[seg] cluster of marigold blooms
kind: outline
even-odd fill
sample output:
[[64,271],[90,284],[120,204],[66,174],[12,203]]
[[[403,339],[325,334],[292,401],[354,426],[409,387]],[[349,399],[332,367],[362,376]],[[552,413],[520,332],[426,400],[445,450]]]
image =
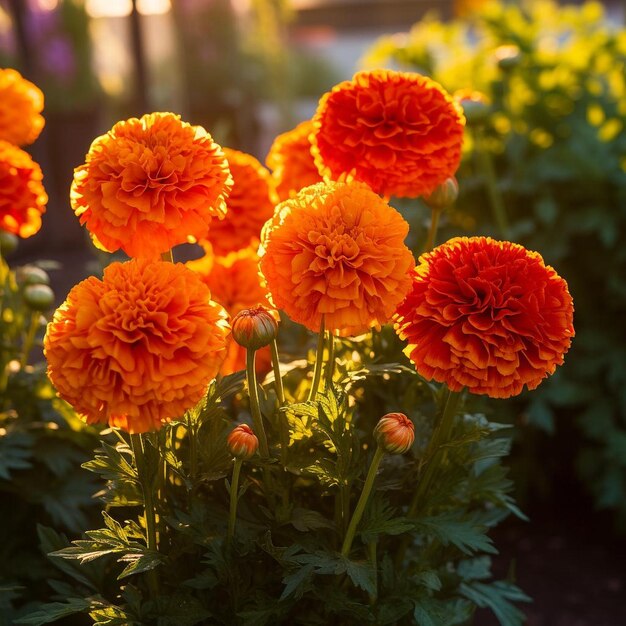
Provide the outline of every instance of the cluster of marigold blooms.
[[[391,197],[429,197],[450,184],[460,162],[465,120],[461,106],[435,82],[418,74],[377,70],[359,73],[323,96],[314,118],[276,139],[267,158],[268,171],[250,155],[219,147],[202,127],[189,125],[172,113],[156,113],[119,123],[92,144],[84,164],[76,169],[71,192],[71,206],[97,246],[111,252],[122,249],[132,260],[107,266],[102,279],[91,277],[74,287],[49,324],[44,344],[49,374],[60,395],[90,422],[105,422],[134,434],[153,430],[197,404],[214,377],[243,367],[241,349],[230,340],[229,318],[245,312],[247,325],[254,328],[256,313],[278,308],[311,331],[352,337],[391,322],[407,344],[406,352],[421,375],[459,390],[503,398],[534,388],[561,363],[573,337],[573,304],[564,280],[536,254],[516,244],[483,237],[457,237],[422,255],[417,264],[404,242],[410,226],[388,202]],[[201,243],[205,257],[185,264],[171,262],[171,248],[189,241]],[[405,451],[407,424],[396,418],[383,422],[380,433],[389,433],[389,424],[402,424],[395,449]],[[269,369],[270,356],[259,359],[260,368]]]
[[41,216],[45,211],[48,198],[43,186],[43,176],[41,168],[21,146],[31,145],[39,136],[45,124],[42,114],[44,99],[42,92],[32,83],[22,77],[20,73],[13,69],[0,69],[0,230],[22,238],[27,238],[37,233],[41,227]]

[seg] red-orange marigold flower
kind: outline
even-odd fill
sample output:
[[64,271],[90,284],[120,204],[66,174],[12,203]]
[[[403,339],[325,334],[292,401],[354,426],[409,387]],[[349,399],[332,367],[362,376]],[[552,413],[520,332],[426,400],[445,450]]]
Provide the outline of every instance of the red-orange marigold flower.
[[71,193],[72,208],[90,232],[95,244],[109,251],[121,249],[130,256],[155,258],[178,244],[206,237],[212,218],[223,218],[226,212],[226,200],[232,184],[227,161],[221,149],[203,128],[182,122],[180,116],[169,113],[153,113],[117,123],[110,131],[93,142],[83,165],[75,169]]
[[562,362],[574,336],[572,299],[565,281],[549,266],[545,265],[541,256],[517,244],[480,237],[466,238],[454,238],[421,257],[413,275],[413,287],[397,312],[396,329],[401,338],[409,341],[405,351],[421,375],[428,379],[446,383],[451,390],[460,391],[464,386],[472,393],[488,395],[495,398],[504,398],[519,394],[524,388],[533,389]]
[[29,237],[38,232],[41,226],[41,216],[45,211],[48,198],[42,183],[43,177],[41,169],[37,163],[32,160],[29,154],[17,147],[5,141],[0,141],[0,229],[25,238]]
[[347,183],[329,182],[306,187],[297,196],[279,205],[273,218],[267,222],[262,235],[260,268],[266,280],[274,305],[283,310],[294,320],[315,331],[320,329],[321,317],[325,315],[325,328],[345,334],[356,334],[387,322],[409,289],[411,280],[409,272],[414,263],[413,255],[403,243],[408,231],[408,225],[401,215],[364,184],[356,182]]
[[35,85],[22,77],[20,73],[13,69],[0,69],[0,139],[19,146],[31,144],[35,141],[43,129],[45,121],[41,114],[44,104],[44,96],[40,89]]
[[358,72],[352,79],[336,86],[321,99],[314,119],[313,152],[319,171],[325,176],[336,179],[344,174],[365,182],[375,191],[385,196],[415,197],[431,193],[437,186],[455,173],[460,161],[464,126],[464,118],[459,106],[439,84],[419,74],[384,70]]
[[125,263],[113,263],[105,269],[103,279],[89,278],[74,287],[49,324],[44,342],[49,375],[59,394],[91,423],[106,422],[132,434],[158,429],[164,421],[181,416],[201,399],[224,359],[229,330],[225,310],[210,299],[210,291],[197,275],[182,264],[134,259]]
[[270,173],[258,160],[251,155],[224,147],[224,153],[227,158],[234,184],[226,203],[228,212],[222,221],[213,220],[206,238],[212,246],[215,253],[221,255],[252,246],[258,246],[261,230],[264,224],[272,215],[278,200]]
[[313,122],[309,120],[301,123],[293,129],[277,136],[269,150],[266,160],[266,164],[272,171],[272,176],[276,182],[276,190],[281,201],[294,196],[300,189],[322,181],[322,177],[319,173],[312,154],[312,146],[310,137],[314,129]]

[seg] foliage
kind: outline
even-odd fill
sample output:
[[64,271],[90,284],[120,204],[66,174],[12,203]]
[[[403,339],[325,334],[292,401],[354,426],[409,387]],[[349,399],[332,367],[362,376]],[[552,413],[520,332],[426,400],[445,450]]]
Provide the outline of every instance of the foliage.
[[[550,1],[487,4],[475,12],[470,22],[441,23],[432,16],[415,25],[408,35],[381,38],[370,52],[366,63],[380,65],[391,63],[405,69],[424,71],[452,91],[467,88],[483,92],[491,102],[489,118],[483,126],[472,127],[459,177],[461,190],[456,210],[449,214],[445,234],[475,231],[502,237],[490,213],[489,172],[485,168],[485,154],[490,155],[497,180],[497,191],[502,196],[511,226],[507,237],[537,251],[567,279],[576,305],[576,335],[566,366],[521,405],[516,401],[509,405],[526,422],[550,432],[566,431],[567,422],[575,420],[578,432],[576,467],[601,508],[616,509],[623,523],[626,519],[626,378],[622,317],[626,306],[626,254],[621,243],[626,227],[626,135],[622,131],[626,122],[624,66],[626,62],[626,32],[608,25],[599,2],[589,2],[579,7],[561,7]],[[563,465],[569,461],[571,450],[561,450]],[[537,472],[537,463],[527,463]]]
[[7,540],[2,541],[0,575],[0,612],[9,624],[19,613],[17,608],[38,597],[45,597],[45,581],[52,569],[37,547],[36,526],[40,522],[76,533],[91,523],[90,510],[95,511],[93,495],[98,488],[97,481],[88,472],[77,469],[97,443],[97,432],[83,424],[70,407],[59,399],[47,378],[44,363],[27,364],[33,345],[40,342],[46,320],[39,311],[31,309],[24,300],[23,293],[26,283],[31,280],[47,281],[47,275],[41,269],[17,268],[17,277],[0,255],[0,490],[5,513],[0,520],[0,531]]
[[[226,537],[233,461],[225,444],[234,422],[250,421],[242,371],[212,383],[205,399],[181,420],[145,437],[146,475],[156,477],[158,550],[149,549],[144,518],[137,516],[144,499],[134,444],[120,432],[116,444],[103,442],[94,459],[83,465],[107,484],[100,496],[106,504],[104,526],[70,542],[50,528],[40,528],[40,544],[58,570],[51,601],[15,623],[37,626],[76,613],[87,613],[95,624],[228,624],[257,625],[282,623],[391,624],[449,625],[466,623],[477,606],[491,608],[503,625],[523,624],[523,615],[514,603],[529,600],[511,581],[493,581],[489,555],[497,552],[487,532],[511,512],[521,516],[510,496],[511,484],[499,459],[508,454],[510,442],[501,425],[488,422],[483,415],[462,411],[455,417],[453,435],[416,510],[408,507],[420,475],[441,451],[428,448],[436,416],[440,414],[447,392],[423,381],[406,364],[386,362],[399,348],[389,328],[354,340],[335,340],[337,363],[332,384],[327,382],[314,401],[306,399],[310,384],[303,362],[283,363],[286,405],[279,407],[271,376],[260,389],[260,402],[273,455],[265,460],[257,456],[244,463],[238,490],[238,511],[234,539]],[[417,431],[415,445],[407,455],[386,455],[351,552],[341,554],[341,542],[375,448],[372,431],[383,410],[407,406]],[[288,424],[289,446],[284,450],[277,444]],[[281,332],[290,335],[290,327],[283,323]]]

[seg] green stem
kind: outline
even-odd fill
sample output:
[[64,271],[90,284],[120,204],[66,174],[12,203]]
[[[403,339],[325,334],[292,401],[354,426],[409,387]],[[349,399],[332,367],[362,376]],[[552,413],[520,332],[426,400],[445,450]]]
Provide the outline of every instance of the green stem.
[[332,386],[334,372],[335,366],[335,342],[334,337],[331,331],[327,331],[328,350],[329,352],[328,360],[325,373],[326,386],[330,389]]
[[428,490],[441,462],[445,460],[446,450],[443,446],[449,442],[456,412],[461,398],[461,393],[449,391],[443,412],[431,439],[425,455],[426,468],[420,479],[412,500],[408,513],[408,517],[413,517],[417,511],[423,497]]
[[322,314],[318,336],[315,364],[314,367],[314,372],[312,385],[309,392],[308,401],[314,401],[316,397],[319,387],[323,365],[324,358],[325,336],[325,315]]
[[491,154],[485,145],[484,137],[481,130],[477,129],[474,134],[477,158],[485,180],[486,189],[488,195],[493,217],[498,227],[501,236],[505,239],[509,239],[510,235],[510,228],[501,192],[498,186],[496,172]]
[[188,416],[187,425],[187,434],[189,441],[190,463],[190,473],[192,480],[195,486],[195,480],[197,476],[198,466],[197,434],[191,416]]
[[235,459],[230,488],[230,504],[227,539],[229,543],[233,539],[236,520],[236,515],[238,500],[239,480],[241,467],[243,462],[242,459]]
[[174,263],[173,253],[172,249],[169,250],[161,254],[161,259],[162,261]]
[[423,253],[431,251],[434,247],[436,242],[436,236],[438,228],[440,215],[442,210],[433,208],[431,211],[431,220],[430,224],[427,238],[426,242],[424,246]]
[[284,391],[280,367],[277,343],[276,338],[270,343],[271,350],[272,362],[274,373],[276,394],[280,407],[285,403]]
[[36,334],[39,324],[41,313],[37,311],[33,311],[31,314],[31,318],[29,328],[22,347],[22,352],[20,360],[20,367],[23,368],[28,364],[28,357],[33,347]]
[[374,593],[369,594],[369,600],[371,605],[375,604],[377,600],[378,579],[377,560],[377,541],[370,541],[368,544],[368,554],[370,562],[374,571],[375,576],[374,581]]
[[[145,451],[145,434],[131,434],[131,444],[133,451],[138,476],[143,495],[144,505],[144,514],[146,525],[146,545],[149,550],[158,551],[156,527],[156,515],[153,494],[153,479],[148,475]],[[151,591],[154,596],[158,595],[158,580],[156,570],[151,570],[146,573]]]
[[371,492],[377,471],[384,454],[384,450],[378,446],[368,472],[364,486],[351,519],[344,540],[341,552],[342,556],[347,557],[350,551],[357,527],[361,519]]
[[259,440],[259,449],[262,458],[269,458],[269,453],[267,439],[264,427],[259,403],[255,365],[255,355],[256,351],[252,348],[248,348],[246,362],[247,379],[250,401],[251,412],[256,434]]

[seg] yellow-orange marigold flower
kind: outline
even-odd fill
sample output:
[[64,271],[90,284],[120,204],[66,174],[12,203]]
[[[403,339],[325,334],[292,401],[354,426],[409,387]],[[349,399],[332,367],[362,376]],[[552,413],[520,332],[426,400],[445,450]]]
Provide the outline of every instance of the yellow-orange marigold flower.
[[110,251],[121,249],[130,256],[154,258],[181,243],[206,237],[212,218],[223,218],[226,212],[226,199],[233,184],[226,159],[221,149],[203,128],[189,125],[172,113],[153,113],[117,123],[107,134],[97,138],[92,144],[84,164],[75,170],[71,193],[72,208],[89,231],[96,245]]
[[495,398],[504,398],[519,394],[524,388],[533,389],[561,363],[574,335],[573,320],[573,304],[566,282],[549,266],[545,265],[541,256],[517,244],[479,237],[453,239],[421,257],[414,273],[411,291],[397,310],[396,329],[400,337],[409,341],[405,351],[421,375],[428,379],[446,383],[451,390],[460,391],[464,386],[472,393],[488,395]]
[[[201,278],[210,288],[213,299],[224,307],[229,315],[233,317],[242,310],[253,307],[259,304],[268,305],[268,291],[261,283],[259,272],[259,257],[253,249],[245,249],[222,256],[215,256],[210,245],[204,245],[205,255],[199,259],[187,262],[187,266],[199,274]],[[228,353],[220,370],[221,376],[245,369],[246,350],[229,337]],[[256,370],[259,376],[265,375],[271,368],[271,354],[269,348],[262,348],[257,351]]]
[[268,221],[262,234],[260,267],[276,307],[282,309],[294,320],[315,331],[320,329],[321,317],[325,315],[325,328],[345,334],[356,334],[388,321],[410,287],[411,280],[409,272],[415,262],[404,242],[409,226],[398,212],[362,183],[328,182],[306,187],[297,196],[280,204],[272,220]]
[[45,354],[48,361],[48,373],[59,394],[91,423],[104,422],[134,434],[158,429],[164,421],[181,416],[201,399],[224,359],[229,331],[225,310],[211,299],[210,291],[196,274],[181,264],[134,259],[125,263],[113,263],[105,269],[103,279],[89,278],[74,287],[49,324],[44,341]]
[[48,198],[42,183],[43,177],[41,169],[37,163],[33,161],[29,154],[17,147],[5,141],[0,141],[0,229],[25,238],[29,237],[38,232],[41,226],[41,216],[45,211]]
[[216,254],[223,255],[245,248],[258,245],[261,230],[264,224],[272,215],[278,200],[270,173],[256,158],[249,154],[224,147],[224,153],[227,158],[234,184],[226,203],[228,212],[222,221],[212,221],[207,238]]
[[322,181],[322,177],[319,173],[312,154],[312,146],[310,137],[314,129],[313,122],[309,120],[299,124],[293,129],[277,136],[269,150],[266,160],[266,164],[272,171],[272,176],[276,182],[276,190],[281,201],[294,196],[300,189]]
[[23,78],[20,73],[13,69],[0,69],[0,139],[19,146],[31,144],[36,140],[44,127],[45,121],[41,113],[44,106],[44,96],[40,89],[31,82]]
[[350,80],[337,85],[321,99],[314,119],[313,152],[318,169],[324,176],[336,179],[343,175],[366,182],[373,190],[385,196],[415,197],[430,193],[440,184],[455,173],[460,161],[464,127],[464,118],[460,107],[438,83],[419,74],[386,70],[361,71]]

